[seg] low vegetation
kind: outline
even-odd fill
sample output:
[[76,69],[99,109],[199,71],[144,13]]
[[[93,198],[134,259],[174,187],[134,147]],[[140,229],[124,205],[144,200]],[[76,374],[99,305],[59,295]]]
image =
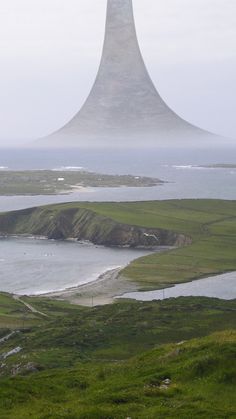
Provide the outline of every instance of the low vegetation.
[[[0,344],[0,355],[8,353],[14,348],[21,348],[20,352],[3,360],[0,371],[0,418],[34,418],[38,419],[55,418],[94,418],[98,419],[141,418],[234,418],[236,411],[234,395],[235,375],[235,351],[236,335],[234,331],[236,311],[236,303],[204,298],[182,298],[165,301],[144,303],[126,301],[103,307],[84,308],[50,300],[28,298],[27,301],[46,314],[47,318],[34,314],[39,324],[22,328],[6,342]],[[11,305],[9,295],[8,312]]]
[[119,187],[123,186],[132,187],[149,187],[164,183],[158,179],[140,176],[124,175],[108,175],[89,172],[83,170],[71,171],[42,170],[24,171],[7,171],[0,170],[0,195],[49,195],[70,192],[80,187]]
[[29,311],[23,304],[18,301],[14,300],[11,295],[5,294],[0,294],[0,337],[5,334],[5,330],[9,331],[14,330],[18,328],[23,328],[27,326],[31,326],[38,323],[38,318],[31,313]]

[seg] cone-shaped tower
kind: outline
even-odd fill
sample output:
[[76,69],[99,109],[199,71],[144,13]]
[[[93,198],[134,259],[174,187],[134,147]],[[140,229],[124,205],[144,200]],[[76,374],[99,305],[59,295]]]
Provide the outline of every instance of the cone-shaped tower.
[[72,120],[57,132],[42,140],[41,144],[51,146],[76,146],[80,147],[117,146],[127,145],[132,146],[142,145],[145,139],[145,146],[162,145],[174,141],[182,143],[190,138],[201,138],[210,135],[186,122],[175,114],[163,101],[152,82],[145,66],[138,44],[133,13],[132,0],[108,0],[105,38],[101,62],[95,82],[85,104]]

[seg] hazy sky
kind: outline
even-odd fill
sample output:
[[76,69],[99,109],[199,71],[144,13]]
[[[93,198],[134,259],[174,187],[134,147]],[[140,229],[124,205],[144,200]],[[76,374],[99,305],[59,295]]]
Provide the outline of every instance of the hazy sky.
[[[77,112],[89,92],[98,68],[103,41],[106,5],[106,0],[0,0],[0,146],[10,139],[19,143],[23,140],[43,136],[59,128]],[[138,35],[143,55],[152,78],[159,91],[167,103],[182,117],[202,127],[227,136],[236,137],[236,0],[133,0]]]

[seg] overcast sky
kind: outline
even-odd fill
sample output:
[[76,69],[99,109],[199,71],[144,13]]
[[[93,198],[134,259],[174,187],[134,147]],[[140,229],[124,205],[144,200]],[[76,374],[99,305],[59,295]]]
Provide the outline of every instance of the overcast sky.
[[[106,0],[0,0],[0,146],[10,139],[15,142],[38,137],[48,134],[66,123],[79,109],[88,94],[97,72],[103,41],[106,5]],[[138,36],[143,55],[154,83],[165,100],[177,113],[189,121],[214,132],[236,138],[236,0],[133,0]]]

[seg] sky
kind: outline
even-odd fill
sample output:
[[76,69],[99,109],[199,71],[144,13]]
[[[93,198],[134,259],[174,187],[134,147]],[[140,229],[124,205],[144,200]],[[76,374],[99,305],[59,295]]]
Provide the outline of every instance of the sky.
[[[79,109],[88,95],[96,75],[102,50],[107,0],[0,0],[0,146],[17,144],[47,135],[65,124]],[[181,116],[196,125],[221,135],[236,138],[236,0],[133,0],[137,32],[143,56],[154,83],[167,104]]]

